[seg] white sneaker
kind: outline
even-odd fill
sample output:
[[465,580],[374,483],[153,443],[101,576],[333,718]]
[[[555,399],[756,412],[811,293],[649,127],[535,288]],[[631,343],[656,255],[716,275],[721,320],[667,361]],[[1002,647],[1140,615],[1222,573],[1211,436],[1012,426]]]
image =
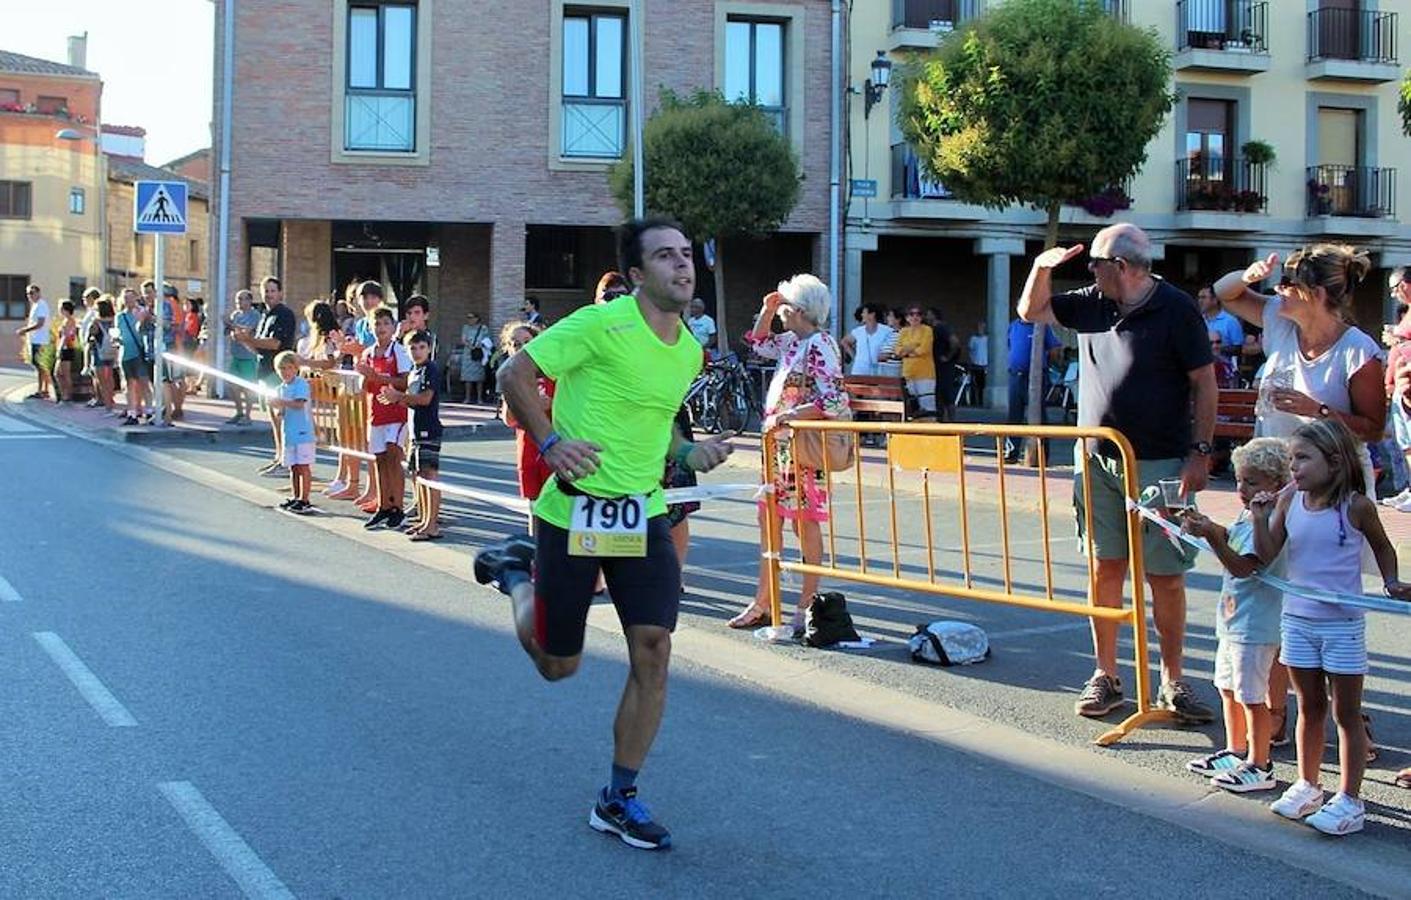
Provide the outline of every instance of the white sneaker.
[[1397,503],[1392,507],[1396,510],[1402,512],[1411,512],[1411,497],[1410,497]]
[[339,493],[347,488],[347,484],[340,479],[335,479],[326,486],[322,493],[328,495]]
[[1364,828],[1365,810],[1362,802],[1339,792],[1316,812],[1304,819],[1305,823],[1328,835],[1340,836],[1360,831]]
[[1390,507],[1398,507],[1402,504],[1411,500],[1411,488],[1408,488],[1393,496],[1382,499],[1378,502],[1382,505]]
[[1318,810],[1323,802],[1324,793],[1321,787],[1300,779],[1292,784],[1281,797],[1270,805],[1271,811],[1280,816],[1294,820],[1301,820]]

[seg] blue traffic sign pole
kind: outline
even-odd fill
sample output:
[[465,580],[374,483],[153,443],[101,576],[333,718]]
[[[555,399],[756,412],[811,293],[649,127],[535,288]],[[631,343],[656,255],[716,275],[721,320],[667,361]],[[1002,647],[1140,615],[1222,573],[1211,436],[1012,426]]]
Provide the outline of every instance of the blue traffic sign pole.
[[164,372],[166,365],[163,354],[165,349],[164,326],[164,305],[168,302],[164,292],[164,249],[165,235],[158,233],[153,235],[155,245],[154,264],[154,280],[156,287],[158,309],[155,312],[154,371],[153,398],[154,420],[157,426],[164,426],[165,408],[165,391]]
[[[187,183],[183,181],[138,181],[135,186],[134,231],[139,234],[152,234],[155,242],[154,279],[157,290],[157,308],[151,311],[155,315],[154,370],[154,420],[158,426],[164,424],[164,404],[155,400],[156,395],[165,395],[164,377],[166,365],[163,355],[165,348],[165,305],[168,301],[164,292],[164,237],[168,234],[185,234],[187,215]],[[179,321],[174,310],[173,327],[178,327]]]

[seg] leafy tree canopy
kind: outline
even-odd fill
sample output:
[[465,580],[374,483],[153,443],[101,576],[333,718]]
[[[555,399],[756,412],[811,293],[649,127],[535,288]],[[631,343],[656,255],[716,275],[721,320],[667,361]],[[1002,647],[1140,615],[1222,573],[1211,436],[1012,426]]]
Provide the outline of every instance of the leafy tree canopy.
[[[727,102],[719,92],[699,91],[685,100],[667,89],[662,91],[660,108],[644,124],[645,206],[649,211],[674,217],[699,241],[709,237],[762,237],[780,228],[798,200],[800,176],[791,145],[758,106]],[[609,172],[610,188],[619,206],[630,216],[633,206],[633,164],[630,152]]]
[[1401,116],[1404,135],[1411,137],[1411,69],[1404,76],[1399,89],[1398,110]]
[[1146,145],[1154,138],[1176,99],[1168,87],[1171,77],[1170,54],[1155,33],[1117,21],[1098,0],[1007,0],[942,42],[936,50],[913,58],[899,73],[899,125],[928,175],[944,183],[959,199],[997,209],[1019,202],[1050,209],[1093,196],[1133,175],[1146,160]]

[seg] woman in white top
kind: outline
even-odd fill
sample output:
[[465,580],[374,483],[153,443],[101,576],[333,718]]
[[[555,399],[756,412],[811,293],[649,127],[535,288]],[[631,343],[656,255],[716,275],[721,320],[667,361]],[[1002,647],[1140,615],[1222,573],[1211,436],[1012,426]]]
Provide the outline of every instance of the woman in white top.
[[885,326],[889,329],[889,333],[880,351],[875,374],[879,376],[901,378],[901,359],[894,353],[901,328],[904,324],[902,313],[899,309],[890,308],[885,311]]
[[857,376],[878,376],[879,357],[885,348],[895,343],[895,330],[880,322],[883,307],[870,303],[864,303],[858,308],[857,317],[860,324],[841,340],[842,349],[852,357],[850,374]]
[[1261,294],[1250,288],[1280,269],[1277,253],[1251,265],[1245,272],[1229,272],[1216,283],[1216,295],[1228,310],[1263,330],[1263,348],[1267,358],[1257,406],[1257,434],[1288,438],[1299,425],[1318,419],[1336,418],[1358,437],[1361,462],[1370,496],[1374,482],[1370,455],[1364,442],[1382,440],[1386,415],[1383,354],[1377,342],[1347,321],[1353,290],[1371,268],[1366,254],[1344,245],[1319,244],[1294,252],[1285,264],[1273,297]]

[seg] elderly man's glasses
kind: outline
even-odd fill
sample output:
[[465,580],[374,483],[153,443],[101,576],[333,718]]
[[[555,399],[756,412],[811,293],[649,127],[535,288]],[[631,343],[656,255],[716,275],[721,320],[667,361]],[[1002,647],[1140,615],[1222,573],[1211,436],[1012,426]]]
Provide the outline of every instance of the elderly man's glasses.
[[1121,257],[1114,256],[1108,257],[1094,255],[1090,255],[1089,266],[1090,268],[1102,263],[1108,263],[1115,264],[1125,262]]

